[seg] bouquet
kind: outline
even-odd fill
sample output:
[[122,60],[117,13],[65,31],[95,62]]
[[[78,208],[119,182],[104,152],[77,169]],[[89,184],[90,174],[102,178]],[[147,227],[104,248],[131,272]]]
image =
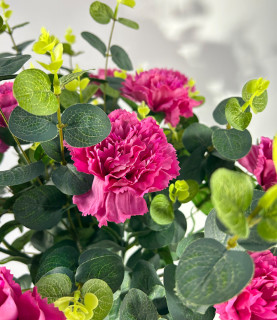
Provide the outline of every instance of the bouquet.
[[[131,60],[125,50],[113,42],[114,26],[118,23],[133,29],[140,28],[136,22],[119,15],[121,6],[135,7],[135,0],[114,0],[114,9],[101,1],[94,1],[88,10],[95,23],[112,25],[108,41],[88,31],[82,32],[82,36],[91,46],[92,54],[101,53],[106,68],[83,70],[74,63],[74,57],[80,54],[75,48],[75,36],[69,27],[66,31],[64,43],[43,26],[38,41],[16,42],[16,29],[23,27],[28,23],[10,26],[12,12],[8,3],[1,0],[0,32],[9,34],[14,51],[0,53],[0,162],[8,148],[14,148],[18,155],[18,164],[12,169],[0,172],[0,217],[13,217],[0,226],[0,252],[6,256],[0,260],[0,316],[2,320],[104,320],[153,320],[157,319],[180,320],[188,319],[205,320],[214,319],[216,312],[222,320],[246,320],[277,319],[277,137],[261,137],[258,144],[252,145],[251,135],[247,128],[254,114],[262,112],[267,106],[269,81],[262,78],[250,79],[235,97],[227,97],[216,106],[213,112],[214,126],[210,127],[200,123],[193,111],[206,101],[197,91],[194,80],[175,70],[155,68],[147,70],[134,70]],[[206,215],[205,227],[200,230],[187,230],[187,221],[200,211]],[[29,273],[17,278],[4,265],[12,260],[28,266]],[[12,242],[7,241],[7,235],[17,229],[19,236]],[[25,48],[32,44],[33,56],[23,53]],[[70,62],[68,66],[64,61],[66,54]],[[109,69],[110,59],[116,67]],[[190,210],[190,215],[185,216],[184,210]]]

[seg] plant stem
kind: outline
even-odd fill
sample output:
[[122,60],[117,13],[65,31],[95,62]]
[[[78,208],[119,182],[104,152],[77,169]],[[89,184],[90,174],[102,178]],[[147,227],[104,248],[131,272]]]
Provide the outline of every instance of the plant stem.
[[[6,21],[6,24],[8,31],[7,33],[9,34],[13,44],[13,47],[16,51],[19,56],[21,53],[18,48],[16,44],[13,36],[12,31],[8,23]],[[24,67],[25,66],[22,66],[22,70],[25,70]]]
[[60,146],[62,161],[62,165],[66,165],[67,164],[65,158],[64,152],[63,135],[63,128],[64,126],[61,121],[61,117],[60,102],[60,96],[58,95],[56,96],[58,101],[59,106],[57,111],[58,125],[57,125],[59,133],[60,142]]

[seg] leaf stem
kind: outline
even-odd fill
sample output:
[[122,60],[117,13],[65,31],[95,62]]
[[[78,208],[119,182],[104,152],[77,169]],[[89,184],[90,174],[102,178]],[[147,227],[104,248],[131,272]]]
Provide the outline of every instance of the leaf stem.
[[[10,27],[8,23],[6,21],[6,25],[8,30],[7,34],[8,33],[12,41],[14,50],[16,50],[17,54],[20,55],[21,53],[18,48],[16,44],[13,36],[13,32]],[[22,66],[22,70],[25,70],[24,66]]]
[[64,125],[62,124],[61,117],[60,100],[60,96],[58,95],[56,95],[58,102],[59,106],[57,111],[58,125],[57,124],[59,134],[60,142],[60,148],[62,160],[61,164],[65,166],[67,164],[65,158],[64,152],[63,135],[63,129]]

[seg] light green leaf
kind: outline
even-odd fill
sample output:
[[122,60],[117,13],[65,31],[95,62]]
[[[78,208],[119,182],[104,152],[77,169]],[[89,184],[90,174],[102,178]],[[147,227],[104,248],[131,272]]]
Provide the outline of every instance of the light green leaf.
[[64,129],[64,138],[69,145],[75,147],[88,147],[96,144],[100,142],[106,138],[109,134],[111,130],[111,126],[110,121],[106,114],[103,110],[96,106],[89,104],[76,104],[66,109],[62,115],[62,122],[67,125]]
[[247,223],[245,212],[251,203],[253,195],[253,185],[249,176],[243,173],[231,171],[224,168],[222,168],[215,171],[211,178],[210,182],[212,195],[212,200],[220,220],[232,233],[237,235],[241,238],[247,238],[249,234],[249,227]]
[[113,10],[107,5],[99,1],[96,1],[92,3],[90,7],[90,14],[93,19],[97,22],[101,24],[108,24],[113,17]]
[[138,22],[137,24],[135,21],[134,21],[124,18],[118,18],[118,22],[124,25],[133,29],[138,30],[139,28]]
[[[255,114],[263,111],[266,107],[268,101],[268,97],[267,90],[265,90],[262,94],[255,96],[253,100],[251,105],[250,105]],[[249,101],[257,89],[256,84],[258,80],[257,79],[253,79],[253,80],[248,81],[244,86],[242,90],[242,97],[244,101]]]
[[29,69],[21,72],[16,78],[14,83],[13,88],[14,95],[18,102],[21,108],[28,112],[39,116],[46,115],[50,115],[58,111],[59,104],[57,98],[51,90],[51,84],[48,76],[43,71],[36,69]]
[[173,222],[174,218],[174,213],[172,204],[169,200],[166,195],[162,194],[157,194],[154,198],[151,203],[150,208],[150,214],[152,218],[157,224],[162,225],[167,225]]
[[37,116],[28,112],[24,110],[18,106],[13,111],[9,119],[9,128],[12,133],[17,137],[23,140],[31,142],[37,142],[48,141],[54,139],[58,134],[57,125],[57,119],[56,115],[46,116]]
[[246,129],[250,123],[252,118],[252,113],[250,112],[243,112],[239,103],[237,99],[235,98],[231,98],[227,103],[225,108],[225,112],[226,118],[229,124],[236,129],[242,131]]
[[225,99],[218,104],[213,112],[213,117],[216,122],[222,125],[223,125],[227,124],[227,120],[225,114],[225,108],[228,101],[233,98],[237,99],[241,107],[244,103],[244,100],[240,97],[231,97],[226,99]]
[[82,32],[81,34],[82,36],[87,42],[101,53],[102,53],[103,56],[106,57],[106,50],[107,52],[106,46],[102,40],[95,35],[89,32]]
[[109,313],[112,307],[113,303],[113,293],[111,289],[108,285],[107,283],[102,280],[98,279],[91,279],[84,283],[81,290],[82,295],[85,296],[86,293],[92,293],[96,296],[98,300],[98,304],[97,308],[93,310],[94,316],[93,314],[93,319],[96,320],[103,320]]
[[13,74],[19,70],[31,57],[30,55],[19,55],[21,56],[9,57],[4,57],[0,58],[0,76],[4,76]]
[[29,181],[43,174],[45,169],[43,163],[40,161],[31,164],[19,167],[4,171],[0,171],[0,186],[12,186],[21,184]]
[[119,0],[120,3],[124,5],[128,6],[132,8],[134,7],[136,3],[135,0]]
[[128,71],[133,70],[133,67],[130,59],[128,55],[125,51],[125,50],[120,47],[116,45],[113,45],[110,49],[112,57],[112,61],[120,68]]

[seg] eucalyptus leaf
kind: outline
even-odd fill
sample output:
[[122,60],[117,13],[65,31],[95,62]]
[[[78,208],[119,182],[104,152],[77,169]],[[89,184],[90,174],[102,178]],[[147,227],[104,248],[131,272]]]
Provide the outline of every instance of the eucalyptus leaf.
[[0,76],[4,76],[8,75],[13,74],[19,70],[31,57],[30,55],[18,55],[20,56],[8,57],[4,57],[0,58]]
[[41,186],[36,188],[35,188],[28,191],[19,196],[15,202],[13,208],[15,216],[15,219],[21,223],[25,226],[31,229],[37,230],[41,230],[48,229],[54,226],[61,220],[62,216],[62,207],[66,204],[67,200],[66,196],[59,191],[55,186]]
[[205,238],[194,241],[187,247],[180,259],[176,272],[176,277],[177,293],[184,304],[209,305],[217,304],[228,300],[242,291],[252,278],[254,270],[253,261],[247,252],[227,250],[224,246],[214,239]]
[[224,125],[228,123],[227,118],[226,120],[225,109],[227,102],[232,98],[236,98],[239,103],[241,107],[244,103],[244,100],[240,97],[231,97],[226,99],[225,99],[219,103],[213,112],[213,117],[216,122],[222,125]]
[[28,112],[39,116],[46,115],[50,115],[58,111],[59,105],[57,98],[51,90],[51,84],[48,75],[42,71],[38,69],[29,69],[21,72],[16,78],[14,83],[13,88],[14,95],[18,102],[21,108]]
[[128,55],[125,51],[125,50],[120,47],[116,45],[113,45],[110,49],[112,57],[112,61],[120,68],[128,71],[133,70],[133,67],[130,59]]
[[111,289],[108,285],[107,283],[102,280],[98,279],[91,279],[84,283],[81,290],[82,295],[85,296],[86,293],[91,293],[95,294],[98,300],[98,305],[93,311],[93,319],[96,320],[103,320],[109,313],[112,307],[113,303],[113,293]]
[[212,146],[212,142],[211,138],[212,134],[212,130],[208,127],[202,124],[198,123],[192,123],[190,126],[185,129],[182,140],[184,145],[187,150],[191,153],[195,150],[200,146],[205,150],[210,146]]
[[0,243],[1,243],[7,234],[8,234],[15,229],[21,226],[22,225],[18,222],[13,220],[7,222],[0,227]]
[[[262,112],[266,107],[268,101],[268,97],[267,90],[266,90],[259,96],[255,96],[252,102],[252,110],[256,113]],[[256,81],[258,81],[254,79],[247,82],[244,86],[242,90],[242,97],[244,101],[249,101],[254,92],[255,84]]]
[[90,14],[93,19],[97,22],[101,24],[108,24],[113,17],[113,10],[107,5],[99,1],[95,1],[91,4],[90,9]]
[[152,218],[157,224],[162,225],[167,225],[173,222],[174,218],[174,216],[173,207],[171,202],[167,197],[166,195],[162,194],[157,194],[151,202],[150,209],[150,214]]
[[12,27],[11,29],[14,30],[18,28],[24,27],[25,26],[29,24],[31,22],[23,22],[25,23],[21,23]]
[[57,137],[49,141],[42,142],[41,145],[44,151],[49,157],[58,162],[61,162],[62,160],[61,152],[60,147],[60,142],[59,137]]
[[39,161],[39,162],[32,163],[28,165],[23,166],[0,172],[0,186],[10,186],[22,184],[31,180],[43,174],[45,169],[43,163]]
[[186,248],[194,241],[200,239],[202,239],[204,236],[203,232],[196,232],[198,233],[190,234],[189,234],[179,242],[176,251],[176,253],[178,257],[181,257]]
[[38,116],[30,113],[24,110],[18,106],[13,110],[9,119],[9,128],[12,133],[17,137],[23,140],[31,142],[39,142],[48,141],[54,139],[58,134],[57,125],[57,119],[56,115],[46,116]]
[[225,108],[225,112],[226,118],[229,124],[236,129],[242,131],[246,129],[250,123],[252,118],[252,113],[250,112],[243,112],[239,103],[237,99],[235,98],[231,98],[227,103]]
[[93,175],[86,174],[82,172],[77,171],[76,167],[72,164],[68,164],[65,166],[61,166],[56,169],[52,174],[52,180],[56,187],[62,192],[69,195],[78,195],[86,193],[91,188],[93,179]]
[[64,129],[64,138],[67,143],[71,146],[79,148],[82,147],[88,147],[96,144],[100,142],[106,138],[109,134],[111,130],[111,126],[110,121],[105,112],[101,109],[99,107],[88,104],[77,104],[68,108],[63,112],[62,117],[62,122],[67,125]]
[[102,40],[95,35],[89,32],[82,32],[81,34],[84,39],[92,46],[96,49],[105,57],[106,57],[106,53],[107,49],[106,46]]
[[25,274],[16,279],[14,279],[17,284],[18,282],[19,286],[20,284],[21,290],[28,290],[31,286],[32,284],[32,280],[30,275],[29,274]]
[[83,70],[79,72],[74,72],[67,75],[63,76],[59,78],[60,86],[64,86],[72,81],[77,78],[81,76],[85,73],[89,71],[90,70]]
[[28,40],[30,41],[26,41],[17,45],[15,45],[17,46],[12,48],[15,50],[17,49],[20,53],[21,52],[28,46],[36,40]]
[[241,131],[234,129],[227,130],[223,129],[218,129],[213,132],[212,138],[213,144],[217,151],[227,159],[236,160],[241,158],[245,156],[250,150],[252,146],[252,139],[250,134],[248,130]]
[[98,86],[90,84],[91,85],[89,85],[82,91],[83,97],[83,101],[84,103],[88,103],[93,96],[97,91],[99,89]]
[[62,106],[66,109],[69,107],[78,103],[80,103],[80,97],[78,93],[74,91],[70,91],[66,89],[63,89],[60,96],[60,102]]
[[12,243],[11,246],[17,250],[20,251],[23,249],[26,244],[30,242],[31,238],[33,235],[35,231],[34,230],[30,230],[26,232],[21,236],[17,237]]
[[138,30],[139,28],[138,22],[137,24],[136,22],[129,19],[123,18],[118,18],[118,22],[124,25],[133,29]]

